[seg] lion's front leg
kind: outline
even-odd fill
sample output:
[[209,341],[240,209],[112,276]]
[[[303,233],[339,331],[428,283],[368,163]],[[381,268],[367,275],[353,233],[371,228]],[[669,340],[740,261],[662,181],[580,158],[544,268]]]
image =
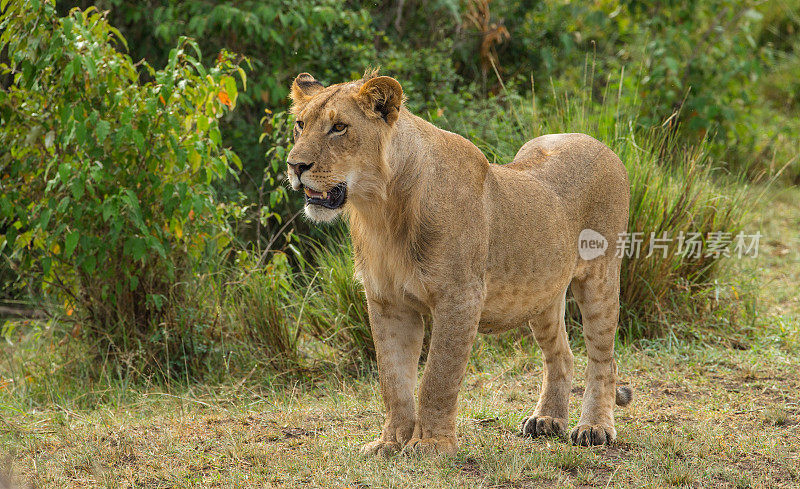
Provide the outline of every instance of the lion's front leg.
[[455,454],[457,450],[456,431],[457,398],[464,377],[469,356],[476,335],[484,297],[484,288],[480,283],[461,289],[451,296],[441,297],[433,311],[431,342],[426,366],[419,392],[419,405],[413,437],[404,448],[404,453],[438,453]]
[[424,332],[422,320],[418,313],[404,306],[372,299],[368,297],[368,308],[371,330],[376,350],[379,379],[382,395],[387,412],[382,434],[378,439],[364,445],[361,449],[361,453],[367,455],[382,455],[386,456],[399,451],[412,436],[415,424],[414,393]]

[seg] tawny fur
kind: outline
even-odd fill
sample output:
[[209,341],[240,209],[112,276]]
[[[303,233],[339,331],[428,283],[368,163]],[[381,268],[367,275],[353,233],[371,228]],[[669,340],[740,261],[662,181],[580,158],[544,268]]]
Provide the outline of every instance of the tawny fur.
[[[600,142],[584,134],[557,134],[538,137],[525,144],[510,164],[493,166],[473,143],[414,116],[402,106],[404,96],[399,82],[373,72],[354,82],[324,87],[307,74],[300,75],[292,85],[293,113],[304,127],[295,126],[295,143],[288,162],[313,165],[299,177],[288,171],[293,188],[303,185],[321,193],[347,181],[348,195],[344,208],[333,210],[306,204],[306,214],[315,221],[331,221],[343,212],[349,221],[355,254],[356,274],[364,284],[378,364],[379,378],[387,415],[381,437],[361,448],[363,453],[422,452],[456,452],[456,402],[476,333],[495,333],[529,325],[545,356],[544,380],[538,404],[522,424],[523,435],[565,435],[574,361],[565,330],[565,294],[570,285],[581,310],[589,360],[581,417],[571,434],[572,442],[583,445],[610,443],[615,440],[613,405],[630,402],[630,389],[616,389],[614,342],[619,312],[619,275],[621,260],[615,256],[614,243],[627,226],[629,195],[627,172],[617,156]],[[578,256],[578,234],[586,228],[600,233],[610,244],[606,254],[588,262]],[[431,325],[431,343],[415,406],[414,398],[425,317]],[[331,135],[331,127],[338,123],[348,124],[344,134]]]

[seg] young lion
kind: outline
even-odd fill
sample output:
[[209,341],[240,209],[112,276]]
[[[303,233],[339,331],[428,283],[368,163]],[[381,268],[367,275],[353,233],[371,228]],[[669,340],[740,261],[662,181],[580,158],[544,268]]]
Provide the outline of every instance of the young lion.
[[[546,360],[542,390],[534,411],[521,422],[524,436],[562,435],[566,432],[574,360],[565,329],[565,295],[569,285],[580,307],[589,360],[582,413],[570,439],[579,446],[612,443],[615,439],[613,406],[630,402],[631,390],[616,387],[614,344],[619,312],[619,278],[621,259],[607,246],[626,230],[629,201],[628,175],[618,156],[600,142],[584,134],[552,134],[526,142],[510,164],[490,164],[478,148],[464,138],[434,126],[403,108],[404,92],[396,80],[370,71],[360,80],[325,87],[305,72],[292,82],[295,146],[288,155],[288,176],[293,189],[305,191],[305,213],[314,221],[331,221],[342,212],[348,218],[355,252],[356,275],[364,284],[378,365],[379,379],[387,414],[381,437],[361,448],[364,454],[388,454],[398,451],[455,453],[457,398],[476,333],[497,333],[529,324]],[[431,343],[415,410],[414,393],[423,338],[423,318],[431,318]],[[586,229],[594,240],[599,256],[583,259],[579,253],[579,235]]]

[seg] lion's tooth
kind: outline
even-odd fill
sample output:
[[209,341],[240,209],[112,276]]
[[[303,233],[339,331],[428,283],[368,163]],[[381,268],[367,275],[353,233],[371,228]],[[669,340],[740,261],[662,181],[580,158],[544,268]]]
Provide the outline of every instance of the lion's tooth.
[[322,197],[323,199],[327,199],[327,191],[323,191],[322,193]]

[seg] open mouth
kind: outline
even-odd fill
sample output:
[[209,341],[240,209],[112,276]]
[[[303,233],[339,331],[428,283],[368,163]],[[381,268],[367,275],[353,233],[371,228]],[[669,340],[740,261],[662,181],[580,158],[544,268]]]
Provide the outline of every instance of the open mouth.
[[338,209],[344,205],[347,195],[347,190],[346,183],[342,182],[328,191],[320,192],[304,187],[306,203],[316,205],[322,206],[329,209]]

